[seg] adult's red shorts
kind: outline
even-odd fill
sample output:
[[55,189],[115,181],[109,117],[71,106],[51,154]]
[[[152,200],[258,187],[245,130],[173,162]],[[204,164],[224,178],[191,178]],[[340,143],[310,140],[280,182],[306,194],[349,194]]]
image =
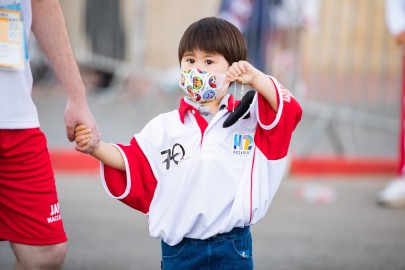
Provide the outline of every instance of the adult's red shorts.
[[10,130],[0,130],[0,240],[6,240],[12,242],[31,245],[48,245],[66,242],[67,240],[61,217],[57,195],[54,175],[51,167],[51,163],[45,136],[39,128],[32,129]]

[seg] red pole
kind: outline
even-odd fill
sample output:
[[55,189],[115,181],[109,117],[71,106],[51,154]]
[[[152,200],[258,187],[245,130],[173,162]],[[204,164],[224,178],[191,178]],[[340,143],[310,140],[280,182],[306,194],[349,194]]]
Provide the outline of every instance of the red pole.
[[399,176],[405,176],[405,141],[404,143],[405,137],[404,133],[405,123],[405,71],[405,46],[403,46],[402,69],[402,86],[401,93],[402,97],[401,102],[401,106],[400,111],[401,109],[400,137],[399,135],[400,139],[399,145],[400,149],[399,154],[400,154],[399,161],[400,161],[399,168]]

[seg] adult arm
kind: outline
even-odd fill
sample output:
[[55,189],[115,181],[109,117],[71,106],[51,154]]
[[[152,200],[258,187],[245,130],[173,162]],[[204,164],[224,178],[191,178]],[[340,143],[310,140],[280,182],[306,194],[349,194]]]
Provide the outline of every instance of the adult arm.
[[88,153],[93,151],[98,147],[99,141],[98,130],[96,122],[88,106],[86,96],[86,92],[73,51],[70,41],[62,9],[58,0],[32,0],[32,30],[45,55],[46,55],[57,77],[62,84],[67,95],[67,104],[65,110],[65,117],[66,133],[69,141],[74,141],[74,129],[76,125],[83,124],[92,129],[93,135],[90,142],[83,151]]

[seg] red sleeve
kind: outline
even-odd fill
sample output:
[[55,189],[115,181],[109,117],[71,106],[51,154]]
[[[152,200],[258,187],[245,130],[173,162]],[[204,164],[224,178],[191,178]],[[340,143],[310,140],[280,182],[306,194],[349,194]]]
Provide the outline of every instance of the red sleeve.
[[129,146],[118,145],[126,163],[126,171],[117,170],[106,165],[102,164],[102,176],[107,192],[129,206],[146,214],[149,210],[150,204],[153,198],[157,182],[147,159],[134,137]]
[[[279,88],[277,98],[277,104],[280,111],[280,117],[277,123],[272,127],[267,129],[259,124],[257,128],[254,140],[256,145],[267,158],[269,160],[275,160],[283,158],[287,155],[293,131],[301,119],[302,114],[302,110],[300,106],[293,96],[282,85],[278,84]],[[272,125],[276,119],[277,114],[263,96],[258,93],[258,117],[260,117],[260,122],[264,125]],[[280,96],[282,99],[283,108],[280,108]]]

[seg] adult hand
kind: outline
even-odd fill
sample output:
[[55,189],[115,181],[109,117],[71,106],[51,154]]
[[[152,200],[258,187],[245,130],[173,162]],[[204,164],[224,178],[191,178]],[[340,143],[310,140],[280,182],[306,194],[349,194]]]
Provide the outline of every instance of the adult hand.
[[[75,139],[75,127],[78,125],[83,124],[92,129],[92,136],[90,141],[85,147],[80,147],[80,151],[84,153],[90,153],[97,149],[99,145],[100,139],[98,128],[95,120],[88,106],[87,102],[85,98],[80,100],[68,99],[67,104],[65,110],[65,117],[66,133],[69,140],[72,143]],[[79,150],[76,144],[76,150]]]
[[76,125],[83,124],[92,129],[94,134],[91,141],[84,150],[87,154],[98,148],[99,142],[98,129],[94,118],[89,109],[86,99],[86,93],[80,73],[71,45],[62,9],[58,0],[47,1],[41,0],[32,0],[32,30],[55,73],[67,94],[67,103],[65,111],[65,115],[66,133],[69,141],[74,142],[74,129]]

